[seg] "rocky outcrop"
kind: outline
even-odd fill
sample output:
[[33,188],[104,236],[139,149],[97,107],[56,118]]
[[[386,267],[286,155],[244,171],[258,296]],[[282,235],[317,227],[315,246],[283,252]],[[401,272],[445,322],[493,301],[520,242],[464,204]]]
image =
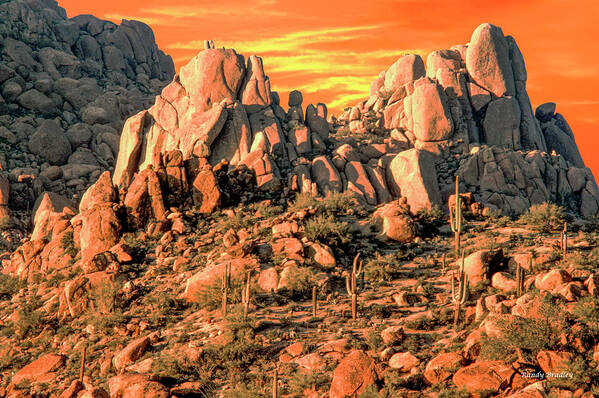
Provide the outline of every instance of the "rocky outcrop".
[[9,173],[11,192],[9,207],[15,210],[27,210],[44,191],[54,192],[70,198],[79,197],[104,171],[113,169],[118,152],[120,131],[125,120],[140,110],[148,107],[155,96],[174,77],[174,66],[171,58],[158,49],[151,28],[141,22],[124,20],[119,25],[84,14],[67,19],[66,12],[53,1],[41,0],[26,1],[10,0],[0,3],[0,40],[3,44],[0,57],[0,167]]
[[[511,215],[522,214],[530,205],[548,201],[565,204],[571,211],[586,216],[595,215],[599,209],[599,190],[592,174],[585,166],[568,123],[552,103],[540,105],[534,113],[526,89],[527,73],[523,56],[513,37],[504,35],[500,27],[485,23],[474,31],[469,44],[431,52],[427,58],[426,78],[420,71],[418,56],[402,57],[371,84],[370,98],[345,111],[338,119],[341,128],[358,135],[367,132],[384,137],[387,145],[398,152],[414,148],[435,155],[420,163],[419,169],[435,171],[440,193],[438,203],[446,203],[458,174],[463,182],[462,191],[470,191],[483,206]],[[386,170],[387,184],[393,197],[403,193],[396,180],[404,171],[394,172],[396,155],[387,152],[381,165]],[[419,188],[413,190],[417,196],[426,197],[431,190]]]

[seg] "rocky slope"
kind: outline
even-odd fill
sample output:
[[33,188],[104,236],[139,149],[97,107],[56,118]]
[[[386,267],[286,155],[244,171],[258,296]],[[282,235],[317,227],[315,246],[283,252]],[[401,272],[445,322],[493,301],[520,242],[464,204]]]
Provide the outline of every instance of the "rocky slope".
[[149,106],[156,95],[175,75],[172,59],[157,48],[152,30],[145,24],[135,21],[123,21],[120,26],[86,14],[68,19],[64,10],[51,0],[28,1],[14,0],[0,3],[0,111],[0,170],[0,205],[3,220],[8,213],[7,206],[14,210],[30,210],[43,191],[55,192],[70,198],[77,198],[106,170],[113,170],[118,152],[119,136],[125,120],[133,114]]
[[[0,290],[0,396],[123,397],[271,397],[276,385],[279,397],[498,396],[527,397],[562,396],[591,397],[597,391],[599,347],[597,271],[597,186],[581,160],[566,123],[548,103],[533,112],[525,90],[525,65],[513,39],[505,37],[499,28],[485,24],[477,28],[468,46],[432,53],[426,63],[415,55],[402,57],[373,83],[371,96],[335,120],[323,104],[303,106],[301,92],[290,92],[288,111],[283,110],[257,55],[246,58],[230,49],[217,49],[211,41],[157,96],[153,105],[128,119],[122,130],[114,171],[103,171],[75,205],[68,197],[48,191],[38,198],[33,215],[34,229],[18,248],[2,255]],[[458,248],[451,226],[458,208],[463,217]],[[460,196],[451,196],[458,175]],[[442,210],[454,207],[450,220]]]

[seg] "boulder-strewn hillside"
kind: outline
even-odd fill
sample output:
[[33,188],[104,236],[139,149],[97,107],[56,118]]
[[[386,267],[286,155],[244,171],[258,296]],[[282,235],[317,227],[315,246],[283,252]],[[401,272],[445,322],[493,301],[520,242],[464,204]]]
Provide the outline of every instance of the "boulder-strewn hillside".
[[0,175],[2,219],[7,213],[6,205],[15,210],[30,210],[43,191],[55,192],[70,198],[77,198],[106,170],[113,170],[118,152],[120,132],[126,119],[152,103],[156,95],[175,75],[172,59],[157,48],[152,30],[141,22],[124,20],[120,26],[87,14],[68,19],[65,12],[54,0],[0,1],[0,141]]
[[16,249],[0,254],[0,397],[330,397],[458,397],[481,396],[530,397],[561,396],[591,397],[599,391],[599,301],[597,187],[591,172],[585,168],[567,124],[550,103],[540,106],[534,114],[525,90],[526,70],[515,41],[490,24],[477,27],[469,45],[432,53],[426,63],[416,55],[404,55],[372,84],[371,97],[334,119],[322,103],[304,106],[300,91],[290,93],[287,111],[282,107],[259,58],[216,47],[212,41],[164,87],[151,106],[125,121],[113,170],[95,173],[94,182],[75,204],[70,198],[51,191],[40,195],[34,208],[32,233]]

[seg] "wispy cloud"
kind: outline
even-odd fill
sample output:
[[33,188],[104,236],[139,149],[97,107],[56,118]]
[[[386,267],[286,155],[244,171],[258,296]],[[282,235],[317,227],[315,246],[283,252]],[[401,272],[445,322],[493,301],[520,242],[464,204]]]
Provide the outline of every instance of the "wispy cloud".
[[[238,41],[229,41],[222,43],[217,43],[218,45],[236,49],[241,52],[266,53],[289,52],[309,48],[309,46],[316,44],[335,43],[352,40],[362,37],[367,32],[374,31],[382,28],[384,25],[365,25],[367,26],[335,27],[312,30],[307,30],[295,31],[276,36],[256,40]],[[188,50],[197,49],[203,46],[203,41],[195,40],[185,42],[177,42],[169,45],[168,48],[175,50]]]
[[254,0],[252,1],[239,1],[234,4],[228,3],[220,3],[213,2],[202,4],[197,4],[192,6],[184,5],[176,5],[152,7],[142,9],[143,13],[164,17],[179,19],[187,18],[188,19],[212,19],[216,17],[258,17],[262,18],[273,17],[283,17],[288,14],[280,9],[267,8],[276,4],[276,2],[271,0]]

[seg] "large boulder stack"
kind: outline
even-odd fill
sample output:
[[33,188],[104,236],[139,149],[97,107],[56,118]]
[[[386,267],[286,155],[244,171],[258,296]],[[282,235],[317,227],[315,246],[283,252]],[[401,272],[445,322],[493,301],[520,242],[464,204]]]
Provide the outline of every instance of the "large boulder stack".
[[0,168],[8,172],[11,189],[9,207],[15,210],[29,210],[42,192],[50,191],[72,198],[79,197],[104,171],[113,169],[118,152],[120,131],[126,119],[140,110],[149,107],[155,96],[174,77],[174,65],[171,58],[158,49],[151,28],[141,22],[124,20],[119,25],[88,15],[81,15],[68,19],[64,10],[51,0],[10,0],[0,2],[0,41],[2,45],[0,51]]
[[[418,179],[437,179],[441,201],[445,204],[453,189],[455,174],[461,177],[461,190],[473,192],[475,200],[489,208],[513,215],[523,213],[530,205],[547,201],[563,203],[573,212],[586,216],[595,215],[599,209],[599,190],[592,174],[585,166],[568,123],[552,103],[540,105],[534,114],[526,89],[527,73],[523,56],[514,39],[505,35],[499,27],[485,23],[475,29],[469,44],[431,52],[426,60],[426,71],[422,68],[423,62],[418,55],[404,55],[370,85],[370,98],[345,111],[338,121],[342,128],[358,135],[365,132],[382,136],[388,148],[415,149],[434,154],[425,161],[418,155],[418,166],[412,169],[426,170],[427,177],[418,175]],[[431,203],[439,203],[430,198],[431,187],[415,188],[410,184],[397,182],[404,172],[395,170],[400,159],[386,151],[379,166],[386,170],[387,183],[393,196],[403,193],[401,185],[409,185],[403,191],[413,191]]]

